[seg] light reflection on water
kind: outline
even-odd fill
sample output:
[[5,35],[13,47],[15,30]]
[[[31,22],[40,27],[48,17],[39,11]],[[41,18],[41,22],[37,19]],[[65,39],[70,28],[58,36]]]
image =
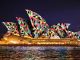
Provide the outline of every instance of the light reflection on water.
[[[49,49],[60,50],[64,49],[69,50],[73,49],[75,47],[65,47],[61,46],[63,47],[59,46],[53,46],[55,47],[51,46],[45,46],[47,47],[43,46],[20,46],[16,47],[12,48],[14,47],[8,47],[8,49],[21,50],[44,50]],[[77,48],[76,46],[75,48]]]
[[[17,60],[15,59],[20,60],[72,60],[76,58],[77,58],[77,60],[80,58],[80,54],[75,54],[78,56],[76,57],[74,53],[78,53],[80,53],[76,51],[80,51],[80,47],[72,47],[58,46],[14,46],[8,47],[10,46],[3,47],[5,46],[0,46],[0,59],[2,55],[3,56],[6,56],[3,58],[2,59],[6,58],[7,59],[10,58],[8,59]],[[7,58],[6,57],[7,55],[9,57]],[[74,52],[73,51],[74,49]]]

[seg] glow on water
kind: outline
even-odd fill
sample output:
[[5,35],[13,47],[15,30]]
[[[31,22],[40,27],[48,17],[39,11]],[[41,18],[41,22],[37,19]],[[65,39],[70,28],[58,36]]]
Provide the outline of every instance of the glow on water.
[[[13,47],[14,46],[10,47],[7,47],[7,49],[20,50],[48,50],[46,49],[50,50],[49,49],[57,50],[61,50],[66,49],[67,50],[71,50],[75,47],[71,47],[59,46],[19,46]],[[80,47],[76,47],[74,48],[78,48]]]

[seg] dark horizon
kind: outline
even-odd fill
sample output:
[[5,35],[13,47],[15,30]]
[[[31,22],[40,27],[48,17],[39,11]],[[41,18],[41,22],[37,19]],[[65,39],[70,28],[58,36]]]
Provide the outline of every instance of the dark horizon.
[[63,23],[61,22],[66,23],[71,23],[70,30],[75,31],[79,31],[80,29],[80,22],[79,24],[80,20],[80,1],[72,0],[64,0],[66,1],[62,0],[51,0],[53,1],[47,0],[34,0],[36,1],[28,0],[0,0],[0,8],[1,6],[0,13],[0,35],[6,32],[6,27],[5,29],[1,23],[1,22],[5,21],[9,21],[16,22],[16,18],[14,17],[18,16],[22,17],[26,19],[27,19],[26,15],[27,16],[25,9],[28,9],[38,13],[39,14],[45,19],[50,26],[54,24],[57,24],[58,22]]

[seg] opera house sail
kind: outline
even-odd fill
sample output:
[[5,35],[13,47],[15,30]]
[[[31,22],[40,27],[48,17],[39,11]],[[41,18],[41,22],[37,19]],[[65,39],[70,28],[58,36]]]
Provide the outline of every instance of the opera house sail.
[[48,31],[49,26],[43,18],[38,14],[37,13],[30,10],[26,10],[31,22],[34,32],[35,33],[33,33],[35,38],[38,38],[40,35],[41,34],[44,32]]
[[[18,23],[10,22],[2,22],[6,27],[8,31],[7,32],[3,37],[4,38],[1,38],[0,44],[6,45],[13,44],[17,44],[21,45],[19,44],[24,45],[75,45],[79,46],[80,44],[79,40],[80,38],[79,39],[80,36],[78,32],[74,32],[69,30],[70,23],[61,23],[55,24],[51,26],[49,26],[45,20],[45,19],[35,12],[34,12],[30,10],[26,9],[27,14],[29,18],[29,20],[30,26],[28,23],[26,19],[20,17],[16,17],[16,19]],[[29,27],[32,26],[32,28]]]
[[31,36],[31,32],[28,26],[28,25],[24,19],[20,17],[16,17],[17,20],[19,25],[20,36],[23,37],[27,37]]
[[7,34],[9,34],[18,35],[19,37],[19,34],[17,24],[12,22],[2,22],[6,27],[8,31],[7,30]]

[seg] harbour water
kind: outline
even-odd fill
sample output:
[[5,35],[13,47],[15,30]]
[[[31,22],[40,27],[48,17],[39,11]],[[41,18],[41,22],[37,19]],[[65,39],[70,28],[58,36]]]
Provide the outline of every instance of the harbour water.
[[0,46],[0,60],[80,60],[80,47],[72,47],[58,46]]

